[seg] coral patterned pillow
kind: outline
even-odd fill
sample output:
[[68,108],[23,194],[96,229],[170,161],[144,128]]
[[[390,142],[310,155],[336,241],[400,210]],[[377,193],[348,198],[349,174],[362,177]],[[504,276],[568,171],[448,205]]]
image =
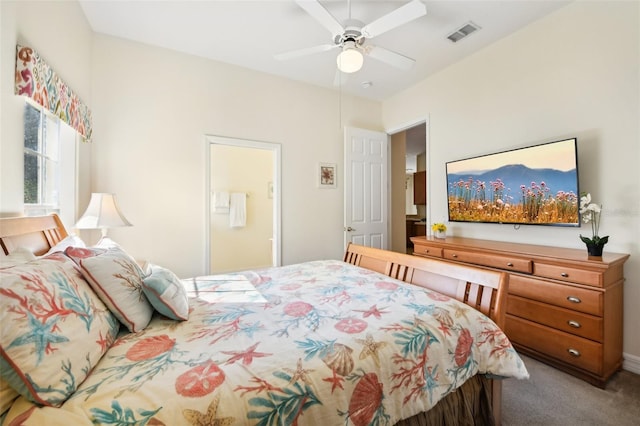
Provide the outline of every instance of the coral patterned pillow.
[[0,321],[2,328],[0,335],[0,376],[22,395],[37,404],[59,406],[75,391],[114,341],[119,329],[119,323],[91,289],[74,263],[60,252],[22,265],[0,270]]
[[108,249],[68,247],[64,253],[73,259],[79,266],[83,275],[103,302],[118,319],[123,324],[132,332],[142,331],[149,323],[153,313],[153,308],[143,293],[142,282],[143,272],[132,257],[119,247],[112,247]]
[[179,278],[171,271],[156,265],[150,265],[151,274],[143,279],[143,291],[154,308],[163,315],[174,320],[188,320],[189,306],[187,293]]

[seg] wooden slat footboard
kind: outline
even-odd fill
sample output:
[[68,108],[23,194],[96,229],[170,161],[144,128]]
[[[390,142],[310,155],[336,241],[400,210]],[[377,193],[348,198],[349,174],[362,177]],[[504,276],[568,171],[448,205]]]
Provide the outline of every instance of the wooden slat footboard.
[[[350,243],[347,248],[343,260],[348,263],[378,272],[393,278],[436,291],[461,301],[490,317],[500,328],[504,329],[506,310],[506,300],[508,288],[508,277],[507,273],[451,263],[435,259],[430,259],[363,246]],[[501,401],[501,380],[492,380],[492,407],[496,424],[500,425]]]

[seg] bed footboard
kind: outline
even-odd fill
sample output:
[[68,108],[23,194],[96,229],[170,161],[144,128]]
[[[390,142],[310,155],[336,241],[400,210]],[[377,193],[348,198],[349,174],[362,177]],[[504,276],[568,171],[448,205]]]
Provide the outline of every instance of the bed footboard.
[[506,299],[508,287],[508,276],[506,272],[495,271],[452,263],[442,260],[430,259],[353,244],[349,244],[343,260],[348,263],[366,268],[406,282],[440,292],[465,303],[480,311],[491,318],[499,327],[504,328]]
[[[347,248],[343,260],[348,263],[378,272],[397,279],[442,293],[463,302],[490,317],[500,328],[504,329],[506,310],[506,300],[508,288],[508,273],[451,263],[443,260],[430,259],[363,246],[350,243]],[[491,403],[496,425],[501,424],[501,395],[502,383],[498,380],[491,380]]]

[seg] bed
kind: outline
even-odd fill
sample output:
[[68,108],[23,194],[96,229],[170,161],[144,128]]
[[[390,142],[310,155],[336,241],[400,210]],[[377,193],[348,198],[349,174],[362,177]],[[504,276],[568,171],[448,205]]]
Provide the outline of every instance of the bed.
[[[506,274],[349,244],[343,260],[321,260],[275,268],[180,280],[167,269],[156,265],[142,269],[120,246],[75,247],[57,215],[32,218],[0,218],[0,311],[1,423],[7,425],[132,424],[147,425],[349,425],[500,424],[501,379],[529,377],[525,366],[502,331],[508,278]],[[106,291],[106,281],[116,277],[132,295],[116,302],[117,294]],[[123,313],[126,309],[143,309],[132,314]]]

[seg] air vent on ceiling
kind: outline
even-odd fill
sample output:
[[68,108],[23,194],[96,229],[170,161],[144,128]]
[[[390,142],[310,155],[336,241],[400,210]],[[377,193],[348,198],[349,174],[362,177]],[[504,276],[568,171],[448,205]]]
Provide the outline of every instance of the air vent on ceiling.
[[449,35],[447,37],[449,40],[455,43],[466,37],[481,28],[476,24],[472,22],[468,22],[458,29],[453,32]]

